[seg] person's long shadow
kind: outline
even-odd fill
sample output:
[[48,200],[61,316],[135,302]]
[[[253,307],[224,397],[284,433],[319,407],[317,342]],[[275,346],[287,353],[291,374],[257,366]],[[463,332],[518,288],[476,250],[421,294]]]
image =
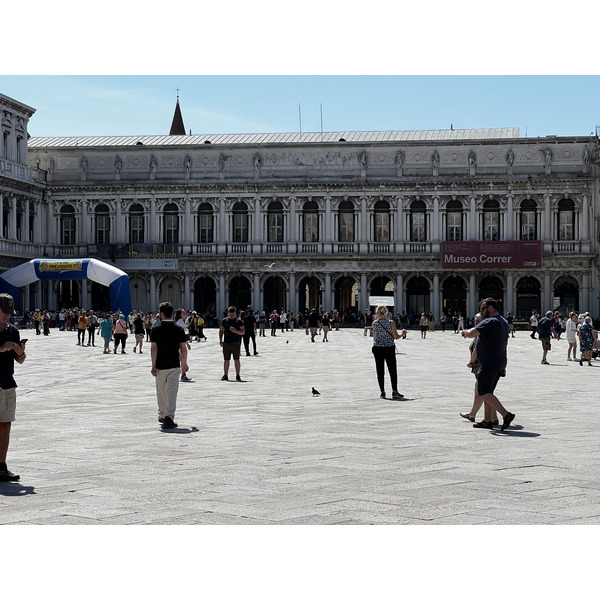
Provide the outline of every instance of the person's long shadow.
[[190,429],[186,428],[178,427],[170,429],[161,429],[161,433],[170,434],[188,434],[192,433],[199,432],[198,428],[194,426],[193,425]]
[[36,494],[34,486],[24,486],[16,482],[0,482],[0,495],[5,496],[21,496],[25,495]]

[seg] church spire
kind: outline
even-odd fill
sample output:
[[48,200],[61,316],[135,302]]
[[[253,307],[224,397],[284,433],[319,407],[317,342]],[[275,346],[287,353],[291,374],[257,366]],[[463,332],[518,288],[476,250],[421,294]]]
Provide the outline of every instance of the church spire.
[[177,100],[174,114],[169,135],[186,135],[185,129],[181,112],[179,102],[179,88],[177,88]]

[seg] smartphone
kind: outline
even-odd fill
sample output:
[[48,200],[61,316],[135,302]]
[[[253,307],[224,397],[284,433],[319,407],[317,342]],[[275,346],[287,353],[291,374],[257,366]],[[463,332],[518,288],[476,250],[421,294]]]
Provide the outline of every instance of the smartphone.
[[28,340],[26,337],[25,339],[21,339],[20,342],[21,345],[24,345]]

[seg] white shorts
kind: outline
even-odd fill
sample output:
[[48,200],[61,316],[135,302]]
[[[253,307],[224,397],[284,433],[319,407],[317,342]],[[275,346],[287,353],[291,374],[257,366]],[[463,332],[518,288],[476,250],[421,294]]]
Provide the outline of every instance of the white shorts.
[[0,393],[0,423],[6,423],[15,421],[16,403],[16,388],[12,388],[10,389],[3,389]]

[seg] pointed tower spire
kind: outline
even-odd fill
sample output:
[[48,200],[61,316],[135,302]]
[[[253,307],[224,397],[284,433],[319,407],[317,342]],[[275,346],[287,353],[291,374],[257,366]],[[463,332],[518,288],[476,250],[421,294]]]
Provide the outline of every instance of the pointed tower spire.
[[180,108],[179,101],[179,88],[177,88],[177,100],[175,110],[169,135],[186,135],[186,133]]

